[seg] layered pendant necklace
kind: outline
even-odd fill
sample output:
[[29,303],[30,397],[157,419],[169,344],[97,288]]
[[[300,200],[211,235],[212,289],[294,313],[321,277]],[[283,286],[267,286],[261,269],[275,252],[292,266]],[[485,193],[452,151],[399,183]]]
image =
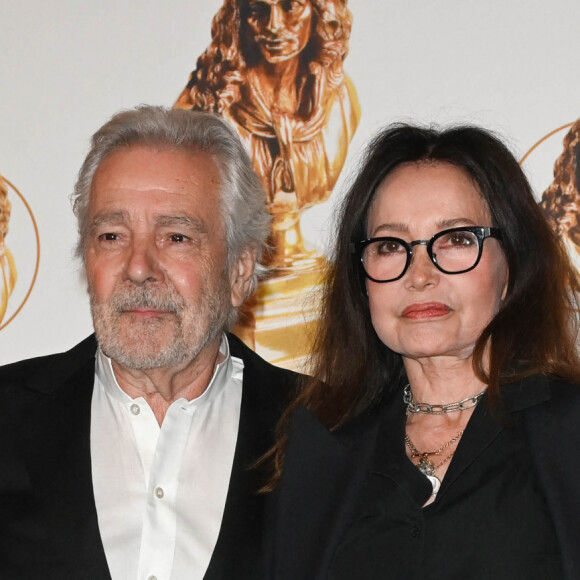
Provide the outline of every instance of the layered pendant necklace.
[[[411,458],[419,460],[416,466],[429,480],[433,488],[432,495],[436,496],[441,486],[441,480],[435,475],[435,471],[451,460],[454,455],[453,451],[439,463],[435,464],[430,458],[430,456],[439,456],[442,452],[460,439],[465,430],[461,430],[450,440],[434,451],[429,451],[423,452],[418,450],[412,442],[407,434],[405,434],[405,442],[411,453]],[[403,398],[406,408],[407,415],[418,413],[436,415],[441,415],[454,412],[461,412],[475,407],[479,402],[485,393],[485,389],[475,395],[466,398],[456,402],[444,404],[432,404],[417,402],[415,401],[409,383],[404,387]]]
[[434,451],[419,451],[406,433],[405,435],[405,442],[411,453],[413,459],[419,458],[419,462],[416,466],[423,475],[425,475],[432,485],[432,495],[435,496],[438,492],[441,486],[441,480],[435,475],[435,471],[449,461],[450,461],[455,452],[450,453],[445,459],[436,465],[429,457],[432,456],[439,456],[442,452],[460,439],[465,430],[461,430],[450,440]]

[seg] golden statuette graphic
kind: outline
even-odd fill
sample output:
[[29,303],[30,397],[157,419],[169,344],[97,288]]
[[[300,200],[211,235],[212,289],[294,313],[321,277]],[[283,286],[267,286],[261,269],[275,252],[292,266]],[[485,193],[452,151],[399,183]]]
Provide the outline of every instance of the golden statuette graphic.
[[564,150],[556,161],[554,167],[554,179],[551,185],[544,191],[540,205],[551,225],[567,246],[573,260],[578,268],[580,251],[580,226],[579,222],[580,200],[580,118],[571,125],[571,127],[563,140]]
[[343,70],[343,62],[347,54],[352,18],[344,0],[226,0],[213,19],[211,44],[201,56],[175,106],[217,112],[231,123],[245,142],[266,190],[269,208],[272,215],[272,276],[260,285],[252,313],[246,312],[239,334],[268,360],[287,366],[300,366],[300,360],[309,350],[309,333],[316,320],[316,305],[304,305],[304,297],[313,294],[321,281],[326,260],[320,253],[305,244],[300,227],[302,210],[328,199],[345,161],[349,144],[360,118],[360,108],[354,86]]
[[11,203],[8,197],[8,188],[4,179],[0,174],[0,323],[6,312],[8,304],[8,300],[13,290],[17,277],[17,272],[13,257],[5,242],[9,229],[9,223],[11,212]]

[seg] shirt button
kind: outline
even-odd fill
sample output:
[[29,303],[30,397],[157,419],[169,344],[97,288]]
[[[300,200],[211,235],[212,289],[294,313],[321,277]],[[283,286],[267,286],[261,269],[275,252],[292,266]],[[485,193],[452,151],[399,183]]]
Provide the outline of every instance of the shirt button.
[[130,408],[131,413],[136,416],[139,415],[140,411],[140,409],[139,405],[135,404],[132,404]]
[[154,491],[155,496],[159,499],[162,499],[164,496],[164,492],[162,488],[160,487],[156,487]]
[[417,526],[411,528],[410,534],[412,538],[417,538],[420,534],[420,530]]

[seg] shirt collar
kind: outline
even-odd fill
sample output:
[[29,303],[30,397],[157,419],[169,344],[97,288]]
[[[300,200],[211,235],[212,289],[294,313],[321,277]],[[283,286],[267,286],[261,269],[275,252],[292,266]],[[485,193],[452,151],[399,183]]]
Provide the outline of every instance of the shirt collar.
[[[202,394],[191,400],[179,399],[184,406],[198,407],[211,401],[221,390],[225,388],[230,378],[241,378],[243,369],[243,360],[230,356],[230,349],[226,335],[222,334],[219,350],[219,358],[220,362],[216,364],[212,377],[207,387]],[[145,398],[142,397],[132,398],[121,388],[116,379],[112,366],[112,360],[103,353],[100,346],[97,351],[95,371],[96,377],[108,396],[122,403],[128,403]]]

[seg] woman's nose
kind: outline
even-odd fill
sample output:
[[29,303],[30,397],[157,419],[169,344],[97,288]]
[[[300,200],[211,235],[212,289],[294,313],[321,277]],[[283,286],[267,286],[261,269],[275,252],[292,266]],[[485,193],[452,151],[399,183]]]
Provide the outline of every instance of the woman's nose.
[[421,241],[418,243],[414,244],[411,262],[405,276],[406,282],[410,287],[414,287],[420,289],[426,286],[434,284],[439,278],[440,272],[434,264],[427,250],[425,242]]

